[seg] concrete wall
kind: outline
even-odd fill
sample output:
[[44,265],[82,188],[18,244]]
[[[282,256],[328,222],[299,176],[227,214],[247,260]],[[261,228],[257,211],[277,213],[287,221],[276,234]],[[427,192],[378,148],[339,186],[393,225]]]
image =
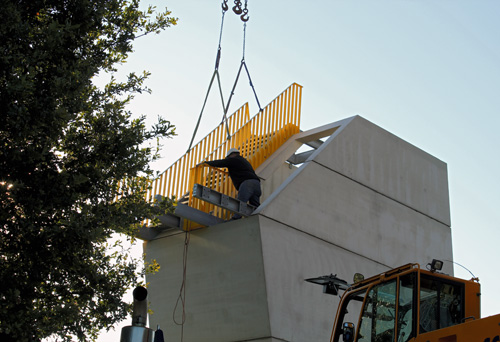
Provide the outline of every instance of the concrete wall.
[[[186,291],[187,295],[184,335],[186,341],[329,341],[339,298],[323,294],[320,286],[305,282],[304,279],[333,273],[350,282],[355,272],[361,272],[367,277],[406,263],[417,262],[423,266],[435,258],[452,261],[450,220],[446,164],[360,117],[353,117],[328,126],[331,136],[299,169],[284,169],[283,161],[299,143],[292,142],[263,168],[265,200],[252,217],[191,232],[189,248]],[[179,340],[180,328],[171,321],[182,280],[182,253],[184,245],[184,233],[163,236],[146,244],[147,257],[156,259],[162,267],[158,274],[148,277],[152,307],[151,326],[158,324],[166,331],[167,341]],[[452,266],[443,270],[452,275]]]
[[333,273],[350,282],[353,275],[353,270],[366,274],[383,272],[386,268],[375,262],[366,259],[339,246],[335,246],[328,242],[314,237],[305,232],[265,217],[261,215],[260,222],[268,300],[272,336],[280,341],[329,341],[338,304],[340,298],[322,293],[322,287],[305,281],[306,279]]
[[[184,327],[184,341],[216,342],[250,340],[270,337],[270,327],[262,256],[260,232],[257,217],[237,222],[231,222],[194,231],[190,235],[186,273],[186,319]],[[150,317],[150,327],[155,327],[159,324],[167,337],[165,341],[180,341],[181,327],[173,322],[172,318],[182,283],[183,273],[183,252],[185,240],[184,232],[171,235],[167,235],[153,241],[145,243],[145,250],[148,260],[155,259],[161,266],[159,273],[147,276],[150,307],[154,312]],[[182,304],[179,301],[175,317],[178,322],[182,321]]]
[[342,130],[337,131],[319,151],[314,161],[372,189],[439,221],[450,226],[450,219],[449,196],[446,164],[436,158],[377,126],[361,117],[357,116]]
[[267,199],[272,193],[276,191],[277,188],[297,170],[297,167],[287,163],[283,162],[276,167],[273,173],[269,175],[268,179],[261,179],[261,186],[262,190],[261,203]]
[[[259,207],[262,244],[272,337],[285,341],[327,341],[330,336],[338,300],[334,297],[323,294],[320,287],[303,281],[304,279],[333,273],[350,282],[355,272],[363,273],[367,277],[407,263],[420,263],[423,267],[433,259],[452,260],[451,233],[449,225],[449,209],[446,165],[442,162],[360,117],[355,117],[346,125],[341,127]],[[444,272],[452,274],[453,268],[448,262]]]
[[425,264],[435,258],[451,260],[451,236],[449,227],[398,202],[315,162],[311,162],[302,172],[298,172],[290,183],[281,190],[280,194],[271,201],[261,210],[260,214],[308,234],[312,237],[326,241],[389,267],[395,267],[410,262],[419,262]]
[[[317,150],[315,154],[286,180],[258,209],[258,213],[344,248],[389,267],[395,267],[408,262],[417,262],[425,264],[435,258],[451,260],[452,256],[448,189],[446,164],[358,116],[353,118],[346,126],[339,129]],[[452,273],[451,266],[446,272]]]

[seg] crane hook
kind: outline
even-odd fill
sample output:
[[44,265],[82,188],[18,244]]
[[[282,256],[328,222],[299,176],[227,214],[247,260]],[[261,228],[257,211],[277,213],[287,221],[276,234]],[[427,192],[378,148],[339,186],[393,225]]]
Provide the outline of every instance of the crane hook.
[[243,11],[241,7],[242,4],[240,0],[236,0],[234,1],[235,5],[233,8],[232,8],[235,14],[240,15]]
[[223,0],[222,4],[222,8],[223,12],[226,12],[228,10],[228,6],[227,1],[229,0]]
[[243,22],[247,22],[249,19],[248,13],[248,9],[246,8],[244,8],[240,17]]

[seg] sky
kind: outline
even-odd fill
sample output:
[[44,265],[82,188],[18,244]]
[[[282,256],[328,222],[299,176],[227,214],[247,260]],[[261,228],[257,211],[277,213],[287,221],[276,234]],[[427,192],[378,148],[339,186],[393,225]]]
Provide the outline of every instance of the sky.
[[[498,269],[500,234],[500,185],[497,176],[499,170],[500,120],[500,0],[301,0],[248,0],[249,20],[246,28],[245,59],[262,108],[294,82],[303,85],[301,130],[306,130],[353,116],[359,115],[443,161],[447,164],[450,199],[452,236],[454,261],[462,265],[480,279],[482,290],[482,316],[489,316],[500,312],[500,297],[497,292],[500,276]],[[153,165],[156,170],[163,171],[186,152],[196,125],[214,68],[221,27],[221,0],[142,0],[160,8],[167,7],[180,22],[160,34],[140,38],[134,43],[135,51],[120,69],[120,73],[146,70],[152,73],[147,83],[153,93],[138,96],[129,108],[134,114],[145,114],[152,123],[159,114],[177,126],[177,137],[163,141],[162,159]],[[229,10],[225,16],[221,45],[222,56],[219,69],[224,97],[227,101],[243,56],[243,22]],[[210,93],[195,141],[200,140],[223,120],[219,91],[214,87]],[[246,75],[241,74],[229,111],[233,112],[245,102],[249,102],[251,115],[257,114],[258,108]],[[116,326],[116,331],[101,335],[98,342],[119,341],[121,327],[130,324],[128,320]],[[472,274],[456,264],[455,276],[470,279]]]

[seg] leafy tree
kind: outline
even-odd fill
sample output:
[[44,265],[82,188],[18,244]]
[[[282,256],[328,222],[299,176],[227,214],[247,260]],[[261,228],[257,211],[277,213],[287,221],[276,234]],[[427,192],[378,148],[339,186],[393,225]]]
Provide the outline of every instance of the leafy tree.
[[136,262],[121,246],[107,246],[113,233],[124,233],[132,236],[136,228],[144,218],[153,216],[153,210],[144,197],[144,190],[153,174],[148,164],[158,156],[158,139],[175,135],[174,127],[161,117],[152,128],[147,129],[144,116],[134,119],[126,107],[135,94],[150,91],[143,84],[149,73],[131,74],[121,83],[113,78],[105,87],[99,88],[92,83],[97,74],[113,75],[118,64],[126,60],[135,38],[160,31],[177,23],[167,10],[157,12],[153,6],[142,11],[137,0],[3,0],[0,21],[0,341],[38,341],[49,336],[68,342],[72,335],[83,341],[95,339],[99,330],[110,326],[126,317],[128,305],[122,301],[123,293],[137,282]]

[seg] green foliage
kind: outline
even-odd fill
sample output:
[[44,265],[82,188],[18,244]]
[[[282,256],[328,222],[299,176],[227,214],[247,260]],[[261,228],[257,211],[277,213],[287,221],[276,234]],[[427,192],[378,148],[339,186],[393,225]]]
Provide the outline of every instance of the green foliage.
[[[146,260],[145,254],[144,256],[143,254],[144,266],[145,264],[144,270],[144,274],[152,274],[157,273],[160,269],[161,268],[159,263],[155,259],[149,260],[151,261]],[[145,284],[143,285],[147,285],[149,284]]]
[[177,23],[167,10],[157,13],[153,6],[141,11],[138,0],[4,0],[0,27],[0,341],[37,341],[50,336],[58,336],[59,340],[69,341],[72,334],[82,341],[95,339],[100,328],[108,328],[127,316],[128,305],[121,300],[124,292],[137,283],[137,263],[121,245],[108,246],[108,241],[114,232],[131,235],[144,218],[153,218],[155,210],[143,197],[153,173],[148,164],[158,156],[158,139],[175,135],[174,127],[161,117],[151,129],[146,128],[144,115],[134,119],[126,107],[135,94],[150,91],[143,85],[148,74],[130,74],[123,83],[113,79],[101,90],[92,81],[100,73],[114,73],[117,64],[126,60],[135,38],[160,31]]

